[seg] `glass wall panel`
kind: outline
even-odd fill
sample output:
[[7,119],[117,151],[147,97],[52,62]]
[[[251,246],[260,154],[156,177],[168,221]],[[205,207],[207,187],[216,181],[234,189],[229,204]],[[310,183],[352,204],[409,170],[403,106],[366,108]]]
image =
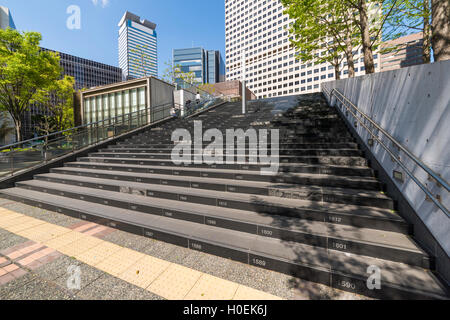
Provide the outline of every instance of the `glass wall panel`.
[[109,96],[110,104],[109,102],[110,110],[110,117],[112,118],[116,117],[116,107],[115,98],[115,94],[110,94]]
[[139,110],[142,110],[146,109],[146,92],[145,88],[140,88],[138,89],[139,91]]
[[103,106],[103,112],[104,120],[110,119],[109,104],[108,94],[106,94],[102,96]]
[[98,107],[96,100],[94,96],[92,99],[91,97],[91,107],[92,105],[91,111],[92,109],[91,123],[94,122],[96,122],[97,116],[97,105]]
[[90,123],[91,121],[91,107],[90,100],[89,98],[85,98],[84,101],[84,105],[85,109],[84,112],[85,123]]
[[116,93],[117,111],[117,115],[119,116],[123,115],[123,99],[122,92],[118,92]]
[[137,89],[134,89],[132,90],[131,91],[131,112],[133,113],[138,111],[137,91]]
[[124,94],[124,114],[129,114],[130,112],[130,92],[129,90],[125,90],[123,96]]
[[97,122],[103,120],[102,109],[102,101],[101,96],[97,96],[96,99],[97,115],[96,123]]

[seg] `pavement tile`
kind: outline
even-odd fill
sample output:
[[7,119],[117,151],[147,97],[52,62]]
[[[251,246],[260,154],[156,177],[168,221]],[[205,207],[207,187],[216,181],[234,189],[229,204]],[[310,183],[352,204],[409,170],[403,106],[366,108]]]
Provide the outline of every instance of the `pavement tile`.
[[11,272],[10,271],[10,275],[11,275],[16,279],[20,278],[21,277],[28,273],[27,271],[21,268],[18,269]]
[[281,300],[281,298],[269,294],[255,289],[244,286],[239,286],[233,298],[233,300],[253,300],[257,301],[266,300]]
[[231,300],[234,296],[239,286],[238,284],[225,280],[209,275],[203,274],[186,296],[184,299],[187,300]]
[[0,277],[0,286],[2,286],[15,279],[11,274],[5,274],[1,276]]
[[85,263],[93,266],[97,265],[115,253],[122,249],[122,247],[110,243],[104,242],[87,251],[75,256],[76,259]]
[[137,286],[145,289],[149,287],[152,282],[166,270],[172,264],[163,260],[148,256],[146,256],[140,260],[118,276],[121,279],[133,284]]
[[161,300],[162,298],[152,293],[110,275],[106,274],[93,282],[88,286],[77,293],[76,298],[88,300]]
[[69,256],[70,257],[74,257],[79,255],[87,251],[100,244],[102,240],[92,237],[88,236],[84,236],[84,237],[57,249],[59,251],[64,254]]
[[138,261],[144,257],[144,255],[140,253],[126,248],[122,248],[122,249],[113,254],[95,266],[97,268],[112,275],[116,276],[120,274],[129,268]]
[[147,290],[160,296],[170,300],[182,300],[189,292],[202,275],[202,273],[176,264],[173,264],[165,271],[149,286]]
[[8,273],[12,272],[20,268],[18,266],[14,264],[11,264],[7,266],[2,268],[2,269]]

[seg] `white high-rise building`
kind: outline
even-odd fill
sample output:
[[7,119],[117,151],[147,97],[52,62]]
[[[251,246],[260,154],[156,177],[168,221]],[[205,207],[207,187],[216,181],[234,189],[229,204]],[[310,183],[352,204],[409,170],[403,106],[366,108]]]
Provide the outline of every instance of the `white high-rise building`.
[[143,20],[138,16],[129,12],[126,12],[119,23],[119,66],[122,70],[125,79],[132,79],[150,76],[158,76],[157,43],[156,24],[147,20]]
[[16,29],[14,22],[12,18],[11,12],[8,8],[1,6],[0,7],[0,29],[6,29],[9,27],[13,29]]
[[[292,21],[288,15],[283,14],[284,8],[279,0],[225,0],[226,70],[226,80],[242,80],[241,67],[242,55],[245,54],[246,78],[248,87],[259,98],[264,98],[317,92],[321,90],[320,83],[335,80],[335,74],[334,67],[327,63],[317,64],[300,62],[296,58],[296,51],[289,40],[289,26]],[[366,74],[363,61],[362,48],[354,50],[354,55],[356,76]],[[380,71],[380,54],[374,54],[376,71]],[[346,59],[342,64],[341,78],[347,78]]]

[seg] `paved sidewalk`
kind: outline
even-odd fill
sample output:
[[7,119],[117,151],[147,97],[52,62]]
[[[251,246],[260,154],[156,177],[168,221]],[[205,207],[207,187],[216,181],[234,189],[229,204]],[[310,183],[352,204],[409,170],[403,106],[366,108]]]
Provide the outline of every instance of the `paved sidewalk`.
[[[95,300],[106,299],[132,299],[143,300],[162,299],[239,300],[250,299],[254,300],[273,299],[367,299],[360,296],[344,292],[277,273],[145,238],[19,203],[0,199],[0,299],[48,299],[52,300],[83,299]],[[81,282],[76,281],[79,272]]]

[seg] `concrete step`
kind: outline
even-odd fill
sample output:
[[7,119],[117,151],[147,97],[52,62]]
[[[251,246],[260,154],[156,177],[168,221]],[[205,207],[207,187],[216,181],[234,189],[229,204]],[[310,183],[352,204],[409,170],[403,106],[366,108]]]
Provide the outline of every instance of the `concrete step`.
[[[155,197],[178,200],[181,196],[176,189],[170,189],[165,187],[183,187],[181,194],[185,195],[188,190],[196,192],[195,196],[189,195],[197,203],[214,203],[211,199],[211,193],[204,197],[205,190],[217,192],[215,205],[219,205],[218,199],[226,198],[228,194],[232,196],[238,194],[242,205],[232,206],[240,210],[245,207],[259,212],[274,213],[268,202],[263,205],[255,204],[255,196],[265,196],[272,200],[278,195],[273,195],[275,189],[269,189],[265,183],[234,181],[223,179],[216,179],[143,174],[128,175],[124,172],[116,175],[100,170],[80,170],[75,168],[53,169],[52,173],[34,176],[36,180],[87,187],[120,192],[123,186],[137,190],[141,190],[141,193]],[[290,207],[283,200],[280,210],[275,214],[316,221],[322,221],[330,223],[397,232],[405,234],[411,234],[412,230],[398,214],[389,210],[373,207],[350,205],[340,205],[336,203],[327,203],[319,201],[297,199],[287,198],[288,201],[295,204],[294,208]],[[165,188],[165,192],[161,193],[161,187]],[[280,201],[277,202],[274,206],[280,205]],[[243,195],[247,195],[246,199]]]
[[[269,149],[268,153],[273,150],[277,151],[280,156],[289,156],[293,155],[306,156],[331,156],[354,157],[363,157],[363,152],[356,149],[281,149]],[[115,152],[107,151],[101,151],[89,154],[89,156],[93,156],[116,157],[117,155],[142,158],[150,158],[155,155],[167,156],[170,158],[173,148],[171,149],[158,149],[151,152],[120,152],[116,150]],[[259,149],[233,148],[234,154],[248,154],[251,152],[259,153]],[[197,154],[192,146],[184,146],[185,150],[189,150],[190,154]],[[224,144],[223,150],[223,154],[227,154],[227,148]]]
[[[198,169],[225,170],[257,171],[244,174],[234,175],[234,179],[239,180],[243,180],[249,175],[258,181],[273,181],[274,177],[263,177],[260,171],[263,165],[252,165],[247,163],[228,165],[207,164],[197,165],[186,165],[174,166],[165,162],[155,162],[152,166],[136,164],[118,164],[110,163],[106,164],[100,160],[96,163],[93,159],[89,162],[76,162],[66,163],[65,166],[84,168],[107,168],[108,170],[121,171],[151,173],[183,175],[203,176],[203,173]],[[373,172],[370,168],[364,167],[358,167],[328,166],[299,164],[280,164],[279,174],[311,173],[315,174],[344,176],[365,177],[373,177]],[[283,182],[283,180],[277,182]]]
[[[172,175],[177,176],[185,176],[222,179],[253,182],[258,183],[262,182],[287,186],[290,185],[299,187],[304,186],[310,187],[354,189],[360,191],[368,190],[373,191],[380,192],[382,187],[378,180],[372,177],[365,177],[324,174],[288,172],[280,172],[275,176],[262,175],[257,167],[240,170],[241,168],[237,167],[229,169],[215,168],[196,168],[190,166],[186,168],[178,166],[168,167],[159,167],[151,166],[142,171],[143,167],[135,168],[136,167],[121,168],[109,167],[105,165],[101,165],[95,168],[92,166],[84,166],[84,163],[67,163],[68,167],[105,170],[116,172],[121,171],[127,174],[135,173],[137,175],[144,173]],[[135,172],[134,169],[142,169]]]
[[[328,156],[279,156],[279,163],[285,163],[294,164],[298,163],[316,165],[326,165],[349,166],[356,166],[363,167],[368,165],[368,161],[364,158],[360,157],[350,157]],[[112,158],[100,157],[82,157],[77,160],[81,162],[97,162],[110,163],[129,164],[152,165],[156,163],[167,165],[173,165],[173,161],[169,158],[165,157],[165,158],[160,155],[155,155],[153,159],[142,159],[130,157],[116,157]],[[260,159],[259,163],[263,165],[271,164],[266,161],[262,162]],[[236,158],[234,162],[238,162]]]
[[[343,143],[341,144],[285,144],[279,144],[278,146],[279,150],[304,150],[315,149],[313,150],[322,149],[357,149],[359,148],[358,144],[354,143]],[[141,148],[130,145],[129,147],[112,145],[105,149],[100,149],[100,151],[111,152],[116,152],[114,151],[123,152],[151,152],[156,149],[158,153],[161,150],[172,150],[174,146],[174,143],[171,144],[151,146],[146,148]],[[269,142],[267,146],[270,151],[272,145]],[[205,147],[209,145],[209,143],[204,143],[203,146]]]
[[[25,194],[21,188],[1,190],[2,197],[39,207],[108,226],[199,251],[238,261],[255,266],[273,270],[347,291],[355,292],[376,298],[395,299],[446,299],[448,294],[433,274],[422,268],[401,263],[312,246],[295,242],[265,237],[254,234],[169,218],[161,215],[152,215],[127,209],[85,201],[29,190]],[[382,270],[382,285],[380,290],[368,290],[367,283],[369,266],[376,266]]]
[[[232,206],[220,207],[221,202],[230,202],[229,198],[219,199],[220,195],[208,191],[209,197],[186,193],[177,194],[177,199],[184,202],[181,207],[178,200],[148,196],[134,195],[133,191],[121,192],[97,189],[42,181],[33,180],[17,183],[17,187],[21,188],[100,204],[104,204],[154,215],[163,215],[169,217],[203,224],[208,218],[217,228],[217,219],[220,219],[225,228],[278,238],[284,240],[299,242],[332,250],[337,250],[349,253],[362,254],[377,258],[400,262],[429,269],[434,266],[428,255],[424,252],[406,235],[398,233],[369,229],[362,229],[350,226],[342,226],[316,221],[305,221],[298,219],[281,217],[273,213],[268,216],[263,212],[251,210],[251,206],[244,206],[244,201],[241,208]],[[164,192],[177,187],[168,187],[158,186],[160,191],[151,189],[162,197]],[[269,197],[260,197],[262,201],[270,201]],[[295,201],[291,201],[285,205],[294,205]],[[141,190],[143,189],[133,189],[133,184],[129,184],[132,190]],[[147,185],[143,190],[152,187]],[[232,195],[238,200],[238,195]],[[210,207],[219,207],[214,210]],[[182,192],[183,187],[178,190]],[[122,191],[120,186],[118,191]]]

